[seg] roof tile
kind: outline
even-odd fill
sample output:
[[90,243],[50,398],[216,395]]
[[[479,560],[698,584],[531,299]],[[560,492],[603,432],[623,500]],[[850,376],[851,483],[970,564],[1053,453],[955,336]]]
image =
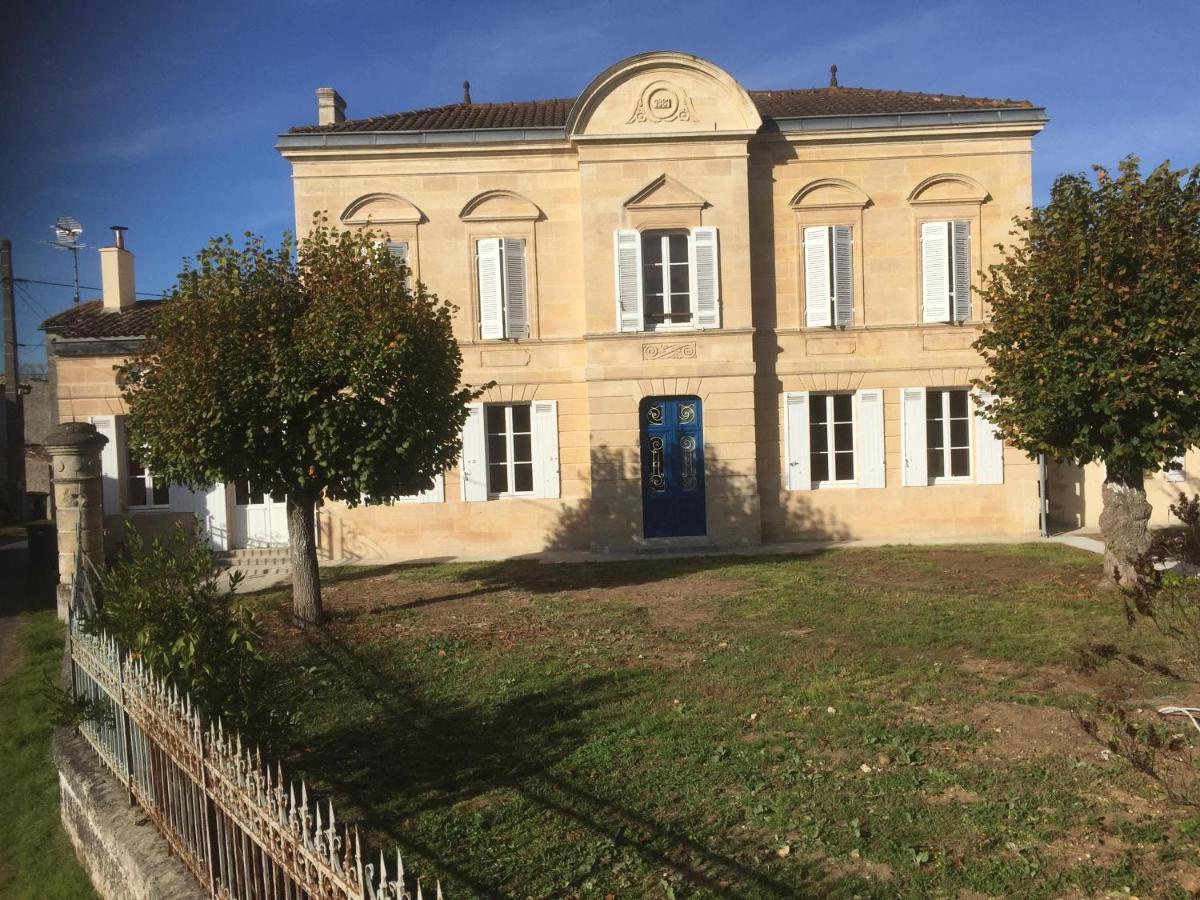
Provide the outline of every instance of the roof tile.
[[62,338],[103,338],[107,339],[143,337],[147,335],[163,302],[159,300],[138,301],[130,310],[104,312],[102,300],[93,300],[70,308],[47,319],[41,326],[41,330]]
[[[754,91],[748,92],[764,119],[818,116],[887,114],[994,109],[1033,108],[1028,100],[996,99],[846,87]],[[497,128],[498,129],[564,127],[575,98],[502,103],[460,103],[326,125],[304,125],[290,128],[292,134],[313,133],[435,131]]]

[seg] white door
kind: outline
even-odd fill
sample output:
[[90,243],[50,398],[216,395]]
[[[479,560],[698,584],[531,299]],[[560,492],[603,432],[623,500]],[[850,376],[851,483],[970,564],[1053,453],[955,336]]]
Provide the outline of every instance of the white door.
[[243,481],[234,484],[233,528],[233,547],[240,548],[275,546],[286,546],[288,542],[286,507],[284,499],[276,499],[250,483]]

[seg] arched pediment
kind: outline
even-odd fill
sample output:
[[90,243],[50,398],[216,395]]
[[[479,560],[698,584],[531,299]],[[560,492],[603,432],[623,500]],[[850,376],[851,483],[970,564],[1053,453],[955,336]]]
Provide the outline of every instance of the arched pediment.
[[373,224],[400,223],[419,223],[425,221],[424,215],[416,206],[406,199],[397,195],[388,193],[372,193],[360,197],[349,204],[339,218],[343,224],[361,226],[369,222]]
[[855,185],[846,180],[834,178],[822,178],[808,183],[795,194],[789,204],[793,209],[841,207],[846,208],[863,208],[871,203],[871,198]]
[[663,209],[702,209],[709,206],[708,202],[696,192],[664,173],[642,188],[625,201],[624,208],[632,210]]
[[536,220],[542,218],[542,213],[538,206],[522,195],[508,190],[490,190],[479,194],[470,200],[460,212],[460,218],[466,221],[491,221]]
[[920,182],[908,196],[908,202],[914,204],[941,203],[982,203],[990,199],[988,193],[979,182],[969,176],[953,173],[941,173],[927,178]]
[[567,120],[566,132],[572,139],[613,136],[649,138],[663,135],[701,132],[709,135],[755,132],[762,126],[761,116],[745,89],[723,69],[700,57],[672,51],[656,51],[630,57],[608,68],[591,82],[575,101]]

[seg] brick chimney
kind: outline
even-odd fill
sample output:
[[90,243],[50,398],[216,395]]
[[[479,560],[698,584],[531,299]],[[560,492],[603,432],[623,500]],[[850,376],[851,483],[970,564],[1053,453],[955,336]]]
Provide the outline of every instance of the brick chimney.
[[327,125],[339,123],[345,121],[345,101],[336,90],[330,87],[323,87],[316,90],[318,102],[318,125]]
[[99,248],[104,312],[118,312],[130,309],[135,305],[134,255],[124,248],[124,226],[111,226],[115,236],[115,246]]

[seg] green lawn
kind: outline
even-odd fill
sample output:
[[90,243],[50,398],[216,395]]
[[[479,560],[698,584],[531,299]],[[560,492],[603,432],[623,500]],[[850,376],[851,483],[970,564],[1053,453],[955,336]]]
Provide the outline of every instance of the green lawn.
[[[0,684],[0,897],[9,900],[85,900],[96,897],[88,879],[76,861],[73,851],[60,824],[57,774],[48,753],[52,728],[45,685],[57,681],[63,648],[63,630],[53,610],[23,613],[18,639],[19,668]],[[19,589],[19,582],[8,580],[0,590]]]
[[1116,662],[1084,674],[1074,666],[1080,645],[1113,642],[1151,654],[1167,649],[1150,635],[1128,632],[1118,601],[1096,593],[1100,558],[1053,545],[838,550],[810,557],[672,559],[564,565],[520,563],[346,569],[326,580],[326,601],[334,616],[326,636],[303,636],[287,625],[288,594],[278,589],[257,598],[269,626],[281,701],[295,711],[296,728],[283,749],[294,770],[337,802],[339,815],[366,825],[372,848],[401,846],[413,870],[440,875],[448,897],[1060,897],[1128,891],[1140,896],[1181,897],[1200,886],[1200,814],[1168,805],[1121,761],[1106,761],[1071,713],[1102,692],[1138,703],[1183,686],[1151,681]]

